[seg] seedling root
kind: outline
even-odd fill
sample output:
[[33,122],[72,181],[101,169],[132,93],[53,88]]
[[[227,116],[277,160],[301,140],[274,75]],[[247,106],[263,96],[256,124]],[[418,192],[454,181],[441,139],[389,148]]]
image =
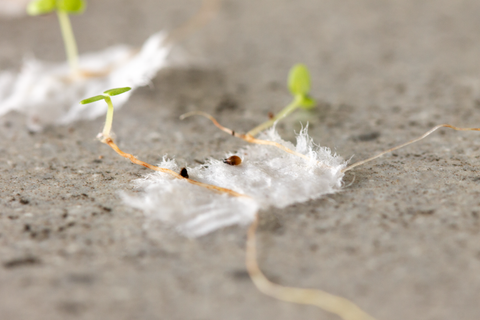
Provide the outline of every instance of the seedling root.
[[345,320],[376,320],[366,313],[353,303],[345,298],[339,297],[320,290],[296,288],[283,286],[273,283],[263,274],[258,265],[256,250],[256,231],[258,224],[258,214],[255,219],[248,229],[246,247],[246,264],[248,272],[253,282],[259,291],[267,295],[280,300],[293,303],[311,305],[316,306],[324,310],[337,315]]
[[102,100],[103,100],[107,103],[108,107],[105,124],[102,133],[100,133],[98,137],[100,141],[108,145],[116,152],[123,157],[129,159],[132,163],[143,166],[152,170],[169,174],[178,179],[183,179],[192,184],[220,193],[224,193],[236,197],[245,197],[250,198],[248,195],[241,194],[229,189],[207,184],[193,180],[169,169],[163,168],[149,164],[136,158],[135,156],[124,152],[115,144],[111,136],[111,129],[113,125],[113,118],[114,108],[111,100],[111,96],[118,95],[131,90],[130,86],[121,88],[116,88],[104,91],[103,94],[88,98],[81,101],[82,104],[87,104]]
[[182,179],[192,184],[214,191],[218,193],[223,193],[228,194],[235,197],[245,197],[250,198],[249,196],[236,192],[232,190],[212,185],[207,184],[187,178],[176,172],[169,169],[156,166],[150,164],[140,160],[131,154],[126,153],[121,150],[114,142],[111,138],[106,138],[102,142],[108,145],[116,152],[123,157],[129,159],[133,163],[142,166],[152,170],[161,172],[169,174],[174,177],[178,179]]
[[425,138],[440,128],[450,128],[457,131],[480,131],[480,128],[461,128],[457,127],[447,124],[441,124],[434,127],[421,136],[417,138],[400,145],[387,150],[365,160],[363,160],[353,164],[342,170],[344,172],[351,170],[356,167],[362,165],[378,158],[388,153],[404,147],[419,141]]
[[[232,136],[239,138],[247,142],[257,144],[274,146],[286,152],[300,157],[306,160],[310,161],[315,160],[305,155],[290,149],[276,142],[266,140],[258,139],[253,136],[249,134],[240,134],[235,131],[223,126],[212,116],[207,113],[200,111],[194,111],[181,115],[180,118],[182,120],[194,115],[199,115],[204,117],[210,120],[216,127]],[[332,167],[317,161],[317,164],[326,168],[330,168]]]
[[[258,265],[256,254],[256,238],[255,234],[258,224],[258,214],[256,214],[254,220],[248,230],[246,246],[246,266],[249,274],[255,286],[263,293],[274,298],[288,302],[300,304],[307,304],[316,306],[326,311],[336,314],[345,320],[376,320],[364,312],[355,304],[344,298],[330,294],[320,290],[287,287],[276,284],[267,279],[260,269]],[[138,159],[131,154],[123,152],[114,142],[110,135],[112,126],[114,109],[110,97],[130,90],[129,87],[106,90],[104,94],[96,96],[83,100],[81,104],[86,104],[101,100],[105,100],[108,105],[108,109],[104,130],[99,136],[101,141],[109,146],[122,157],[129,159],[132,163],[143,166],[152,170],[169,174],[175,178],[180,179],[184,179],[190,183],[198,186],[206,188],[215,192],[227,194],[236,197],[250,197],[246,195],[238,193],[232,190],[196,181],[189,178],[187,173],[182,174],[183,170],[179,173],[173,171],[169,169],[152,165]],[[289,149],[278,143],[254,138],[251,134],[240,134],[219,124],[217,120],[207,113],[199,111],[195,111],[183,115],[179,118],[184,119],[193,115],[200,115],[205,117],[212,121],[219,129],[231,135],[251,143],[274,146],[292,154],[311,160],[309,157]]]

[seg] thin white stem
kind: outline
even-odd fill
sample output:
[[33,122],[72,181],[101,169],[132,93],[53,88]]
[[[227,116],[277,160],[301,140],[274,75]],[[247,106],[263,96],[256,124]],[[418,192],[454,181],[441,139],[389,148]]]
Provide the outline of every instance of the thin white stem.
[[59,21],[64,42],[67,58],[72,74],[76,75],[78,71],[78,52],[76,43],[69,17],[67,12],[59,10],[57,10],[57,14]]
[[113,121],[113,117],[114,109],[111,99],[109,96],[105,96],[105,101],[108,105],[108,107],[105,124],[102,134],[104,139],[110,138],[110,134],[112,126]]

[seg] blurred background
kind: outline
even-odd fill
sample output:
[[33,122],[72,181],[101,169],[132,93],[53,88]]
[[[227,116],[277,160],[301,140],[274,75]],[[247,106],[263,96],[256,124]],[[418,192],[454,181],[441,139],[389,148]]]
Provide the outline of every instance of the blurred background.
[[[477,127],[480,104],[480,2],[475,0],[297,0],[224,0],[212,21],[176,44],[169,57],[170,67],[160,71],[150,85],[136,91],[129,102],[116,114],[114,127],[120,147],[150,163],[158,163],[166,153],[188,167],[209,157],[222,158],[225,152],[239,149],[244,143],[221,133],[204,119],[177,120],[180,114],[193,110],[204,110],[235,131],[248,131],[290,101],[286,81],[289,68],[300,61],[310,68],[317,109],[297,112],[277,126],[283,137],[293,140],[302,123],[310,122],[310,133],[316,142],[356,161],[421,135],[434,125],[444,123],[467,127]],[[137,192],[131,182],[148,172],[125,161],[94,139],[104,120],[84,121],[64,127],[51,127],[41,133],[28,133],[23,115],[12,113],[0,118],[0,172],[0,319],[13,319],[337,319],[318,309],[275,301],[259,293],[250,282],[243,263],[245,228],[233,226],[196,240],[185,239],[164,225],[145,227],[142,213],[123,205],[117,192]],[[259,262],[268,277],[281,284],[316,288],[348,298],[378,319],[477,319],[480,315],[480,214],[478,164],[480,144],[477,134],[442,131],[423,142],[391,154],[345,175],[346,184],[354,183],[336,195],[283,209],[260,212]],[[80,53],[94,52],[119,43],[139,47],[153,32],[174,30],[196,13],[202,1],[184,0],[90,0],[85,14],[71,17]],[[24,57],[32,55],[43,61],[61,62],[66,58],[56,16],[11,15],[17,3],[25,6],[25,1],[0,0],[0,70],[19,71]]]

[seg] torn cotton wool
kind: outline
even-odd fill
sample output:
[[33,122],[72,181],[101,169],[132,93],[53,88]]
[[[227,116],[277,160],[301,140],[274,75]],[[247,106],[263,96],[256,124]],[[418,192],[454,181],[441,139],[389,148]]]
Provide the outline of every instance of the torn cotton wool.
[[27,15],[26,11],[27,5],[30,0],[0,0],[0,16],[13,17],[21,17]]
[[[232,190],[250,197],[249,198],[235,197],[216,193],[201,187],[190,184],[186,181],[173,178],[168,174],[156,172],[134,182],[142,191],[139,196],[123,195],[124,201],[128,204],[144,211],[148,218],[169,223],[186,235],[192,237],[203,235],[225,226],[236,224],[247,224],[253,221],[258,209],[283,208],[292,204],[319,198],[324,195],[336,192],[341,188],[343,175],[342,171],[346,166],[346,161],[334,154],[327,148],[316,146],[307,133],[307,128],[298,133],[296,146],[281,139],[273,128],[262,134],[261,139],[277,142],[292,150],[308,156],[309,160],[286,152],[273,146],[251,144],[234,154],[230,152],[227,156],[236,155],[242,158],[242,165],[232,166],[221,161],[212,159],[203,165],[187,169],[191,179]],[[180,169],[173,160],[168,161],[164,160],[159,166],[179,171]]]
[[[136,180],[135,185],[142,189],[143,193],[139,196],[131,196],[123,194],[124,201],[133,207],[143,210],[149,220],[153,221],[158,220],[169,224],[175,227],[182,233],[190,237],[200,236],[226,226],[238,224],[247,224],[252,221],[258,209],[258,204],[248,197],[235,197],[225,194],[221,194],[208,189],[191,184],[185,180],[175,178],[165,173],[157,172],[148,175],[143,179]],[[181,171],[173,160],[164,160],[159,166],[176,171]],[[196,173],[199,169],[189,169],[190,178],[197,180]]]
[[[79,120],[93,119],[106,113],[107,106],[96,104],[81,105],[79,101],[87,97],[93,96],[111,88],[128,86],[134,88],[147,85],[156,74],[158,70],[166,66],[166,61],[170,48],[164,45],[165,34],[157,33],[150,37],[139,51],[124,45],[114,46],[103,51],[79,56],[79,68],[83,76],[72,78],[68,63],[57,64],[44,62],[33,59],[27,59],[18,75],[8,71],[0,74],[0,116],[14,110],[26,114],[28,128],[33,131],[38,131],[49,125],[64,125]],[[116,108],[121,106],[129,99],[131,91],[113,99]]]

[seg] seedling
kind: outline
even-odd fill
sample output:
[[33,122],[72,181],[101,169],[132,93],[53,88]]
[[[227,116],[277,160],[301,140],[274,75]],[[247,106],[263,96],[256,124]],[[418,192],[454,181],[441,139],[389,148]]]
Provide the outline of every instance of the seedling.
[[[249,134],[242,134],[221,125],[213,116],[201,111],[193,111],[180,116],[182,120],[193,115],[200,115],[212,121],[213,124],[223,131],[228,133],[230,135],[241,139],[247,142],[251,143],[267,145],[271,145],[291,154],[298,156],[307,160],[313,160],[305,155],[297,152],[273,141],[258,139]],[[441,124],[434,127],[419,137],[397,146],[384,151],[367,159],[357,162],[349,166],[341,171],[344,172],[351,170],[356,167],[374,160],[386,154],[422,140],[440,128],[449,128],[458,131],[480,131],[480,128],[466,128],[456,127],[449,124]],[[316,162],[321,166],[328,168],[330,167],[320,162]]]
[[248,196],[238,193],[232,190],[196,181],[189,178],[186,170],[184,173],[182,169],[180,174],[169,169],[163,168],[149,164],[138,159],[131,154],[126,153],[119,149],[119,148],[114,142],[111,136],[111,132],[113,121],[114,108],[110,97],[124,93],[131,90],[130,86],[121,88],[116,88],[105,91],[100,95],[95,96],[82,100],[80,104],[87,104],[102,100],[105,100],[108,106],[108,109],[105,123],[103,131],[97,136],[101,142],[108,145],[116,152],[123,157],[128,159],[133,163],[146,167],[152,170],[169,174],[178,179],[184,179],[192,184],[212,190],[221,193],[225,193],[237,197],[248,197]]
[[[265,294],[281,300],[303,304],[311,304],[336,314],[347,320],[374,320],[369,315],[364,312],[353,303],[346,299],[318,290],[296,288],[286,287],[272,283],[267,279],[258,266],[256,255],[255,234],[258,222],[258,214],[255,214],[255,218],[250,227],[248,233],[246,248],[246,261],[247,269],[254,283],[259,290]],[[157,171],[169,174],[178,179],[183,179],[192,184],[211,190],[215,192],[227,194],[234,197],[243,197],[250,198],[248,195],[241,194],[229,189],[203,183],[190,179],[186,168],[182,168],[179,173],[173,171],[169,169],[158,167],[139,160],[135,157],[120,150],[111,137],[111,132],[114,108],[110,97],[121,94],[130,90],[128,87],[107,90],[102,94],[85,99],[80,102],[83,104],[87,104],[103,100],[107,103],[108,109],[104,129],[99,135],[100,140],[109,146],[120,155],[128,159],[134,163],[148,168]],[[247,141],[262,144],[272,145],[271,141],[256,139],[247,134],[238,137],[247,137]],[[242,161],[238,156],[232,156],[224,161],[231,165],[240,165]],[[290,153],[298,154],[296,152],[275,143],[274,145],[281,148]],[[236,134],[225,127],[223,130],[234,135]],[[215,119],[211,118],[217,126],[221,127]]]
[[108,107],[106,118],[105,125],[100,138],[103,143],[106,139],[110,139],[112,137],[110,136],[113,120],[113,116],[114,108],[110,97],[115,96],[129,91],[132,89],[129,87],[119,88],[111,89],[106,91],[101,95],[94,96],[81,101],[81,104],[89,104],[98,101],[103,100],[107,103]]
[[[246,248],[246,264],[250,277],[258,289],[265,294],[280,300],[302,304],[314,305],[337,315],[346,320],[373,320],[373,318],[347,299],[319,290],[295,288],[282,286],[269,281],[259,268],[256,256],[255,234],[258,223],[258,213],[253,220],[248,232]],[[99,136],[102,142],[107,144],[119,154],[136,164],[158,171],[167,173],[178,179],[183,179],[192,184],[206,188],[219,193],[223,193],[235,197],[241,197],[254,198],[228,189],[203,183],[190,179],[186,168],[182,168],[179,173],[172,170],[151,165],[139,160],[132,155],[122,152],[113,141],[111,134],[113,115],[113,105],[110,97],[129,91],[131,88],[117,88],[106,91],[101,95],[96,96],[83,100],[82,104],[92,103],[96,101],[105,100],[108,106],[108,110],[104,129]],[[283,115],[277,119],[280,119],[287,115],[300,106],[312,106],[311,100],[308,96],[309,86],[309,77],[305,74],[306,68],[294,68],[293,77],[297,81],[291,81],[290,89],[296,96],[293,103],[281,112]],[[208,118],[221,130],[231,135],[251,143],[274,146],[294,155],[299,156],[307,160],[312,161],[309,156],[290,149],[279,143],[272,141],[254,138],[255,131],[251,134],[253,130],[246,134],[240,134],[219,124],[212,116],[202,112],[192,112],[181,117],[182,119],[194,114],[201,115]],[[480,131],[480,128],[459,128],[446,124],[442,124],[433,128],[418,138],[383,152],[375,156],[340,170],[325,163],[315,160],[319,166],[332,171],[341,172],[340,180],[344,172],[373,160],[387,153],[421,140],[440,128],[445,127],[461,131]],[[224,161],[228,164],[240,164],[233,156]],[[267,129],[270,124],[263,126]],[[221,180],[226,184],[227,180]],[[306,183],[302,179],[302,184]]]
[[[258,289],[265,294],[280,300],[302,304],[307,304],[314,305],[328,311],[336,314],[346,320],[372,320],[373,318],[367,314],[350,301],[341,297],[335,296],[320,290],[316,290],[286,287],[273,283],[267,279],[258,266],[256,255],[255,240],[255,233],[258,223],[258,216],[256,216],[248,231],[246,251],[246,265],[251,278]],[[239,133],[223,126],[212,116],[203,112],[197,111],[184,114],[179,118],[183,119],[192,115],[200,115],[205,117],[212,121],[219,129],[233,136],[244,140],[251,143],[269,145],[279,148],[289,153],[311,160],[313,160],[304,154],[299,153],[273,141],[258,139],[253,136],[266,129],[299,107],[310,108],[315,104],[308,94],[310,88],[308,72],[305,67],[301,65],[297,65],[292,70],[289,77],[289,86],[290,90],[294,96],[293,102],[272,119],[244,134]],[[434,127],[419,137],[387,150],[365,160],[360,161],[344,168],[339,172],[343,173],[374,160],[388,153],[407,146],[425,138],[440,128],[448,128],[459,131],[480,131],[480,128],[462,128],[453,126],[449,124],[441,124]],[[321,166],[328,168],[330,167],[320,162],[316,162]]]
[[[246,249],[246,263],[247,269],[251,278],[258,290],[271,297],[288,302],[313,305],[330,312],[336,314],[345,320],[374,320],[374,318],[367,314],[356,305],[347,299],[333,295],[321,290],[307,289],[287,287],[276,284],[270,281],[262,272],[258,264],[256,255],[255,234],[258,223],[258,216],[257,214],[248,231]],[[240,134],[219,124],[215,118],[203,112],[192,112],[181,117],[182,119],[194,114],[201,115],[211,120],[218,128],[227,133],[251,143],[269,145],[279,148],[287,152],[301,157],[310,161],[314,160],[305,155],[292,150],[280,144],[273,141],[264,140],[255,138],[249,134]],[[346,172],[366,163],[374,160],[388,153],[424,139],[435,131],[441,128],[449,128],[459,131],[480,131],[480,128],[461,128],[446,124],[441,124],[433,128],[421,136],[417,138],[393,148],[387,150],[365,160],[353,164],[341,170],[342,173]],[[321,162],[317,162],[318,165],[327,169],[331,169],[331,167]]]
[[[63,38],[68,61],[53,64],[32,58],[26,58],[20,72],[0,72],[0,79],[5,80],[0,95],[0,116],[14,110],[27,115],[27,126],[30,131],[40,131],[50,125],[66,125],[80,120],[91,119],[104,115],[101,110],[89,105],[85,106],[78,103],[83,98],[97,94],[99,87],[109,88],[113,83],[121,83],[122,79],[128,79],[129,86],[133,89],[149,84],[158,71],[168,65],[168,57],[171,53],[171,48],[187,36],[210,21],[218,11],[221,0],[203,0],[202,8],[193,17],[170,32],[160,31],[151,35],[140,48],[123,45],[116,45],[97,52],[93,52],[85,56],[85,62],[83,55],[78,55],[77,46],[69,19],[70,14],[81,14],[85,9],[87,0],[28,0],[27,14],[33,15],[52,14],[57,13]],[[116,103],[117,108],[127,102],[129,93],[124,95]],[[32,92],[48,92],[48,94],[32,94]],[[0,0],[0,9],[4,5]],[[16,0],[19,4],[25,0]]]
[[27,7],[27,13],[33,16],[45,14],[56,11],[58,18],[64,42],[67,58],[72,75],[76,75],[78,72],[78,53],[77,46],[69,18],[69,14],[80,14],[84,12],[86,5],[85,0],[32,0]]
[[[205,117],[221,130],[232,136],[239,138],[247,142],[274,146],[288,153],[310,160],[308,156],[297,152],[286,147],[276,142],[254,138],[254,136],[270,127],[276,122],[280,120],[299,108],[310,109],[315,106],[315,101],[309,96],[310,86],[310,76],[308,70],[304,64],[296,64],[291,68],[288,79],[289,89],[294,97],[293,101],[276,116],[264,123],[256,127],[245,134],[242,134],[221,125],[213,116],[201,111],[194,111],[181,115],[180,118],[182,120],[193,115],[199,115]],[[341,171],[344,172],[351,170],[356,167],[376,159],[386,154],[419,141],[425,138],[440,128],[449,128],[458,131],[480,131],[480,128],[462,128],[453,126],[449,124],[441,124],[434,127],[421,136],[405,143],[382,152],[374,156],[350,165]],[[319,163],[320,165],[325,166],[325,164]]]
[[290,70],[288,78],[288,88],[293,97],[292,102],[276,115],[271,118],[270,120],[259,125],[247,133],[248,135],[255,136],[262,131],[270,127],[280,120],[287,116],[298,108],[309,109],[313,108],[316,104],[315,100],[310,97],[309,94],[311,86],[310,74],[307,68],[304,64],[296,64]]
[[[272,126],[278,121],[279,121],[299,108],[310,109],[314,107],[316,103],[309,95],[311,85],[310,82],[310,75],[306,66],[302,64],[296,64],[290,70],[288,78],[288,86],[293,98],[292,102],[288,105],[279,113],[268,121],[261,124],[245,134],[239,133],[233,130],[220,125],[214,117],[202,111],[194,111],[181,115],[180,118],[182,120],[194,115],[199,115],[207,118],[213,122],[213,124],[223,131],[231,135],[251,143],[275,146],[276,147],[286,152],[296,155],[305,159],[310,160],[306,155],[299,153],[273,141],[259,139],[255,138],[256,135]],[[321,164],[322,166],[326,166],[325,164]]]

